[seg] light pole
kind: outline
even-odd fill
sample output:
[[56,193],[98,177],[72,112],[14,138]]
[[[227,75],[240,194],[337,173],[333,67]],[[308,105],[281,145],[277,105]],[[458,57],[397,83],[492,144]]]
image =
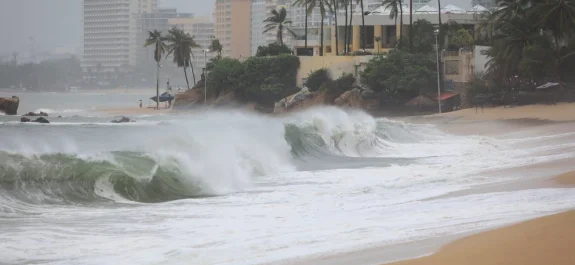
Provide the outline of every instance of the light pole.
[[436,43],[437,64],[437,84],[438,102],[439,114],[443,113],[442,112],[441,105],[441,100],[440,81],[440,52],[439,54],[440,48],[438,42],[439,29],[435,29],[434,32]]
[[204,70],[205,68],[204,79],[205,82],[204,87],[205,85],[204,90],[205,97],[204,100],[204,105],[206,104],[207,100],[207,80],[208,76],[207,63],[207,53],[211,51],[209,49],[205,49],[203,50],[205,57],[205,65]]

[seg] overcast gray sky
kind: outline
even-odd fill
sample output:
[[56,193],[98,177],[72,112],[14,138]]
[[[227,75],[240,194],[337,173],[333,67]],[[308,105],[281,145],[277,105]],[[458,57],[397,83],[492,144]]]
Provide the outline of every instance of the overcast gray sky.
[[[0,56],[14,52],[29,53],[33,47],[30,37],[34,36],[34,51],[39,52],[81,52],[82,38],[82,0],[0,0]],[[211,15],[214,5],[214,0],[158,0],[161,7],[176,7],[181,12],[193,13],[197,16],[206,15]],[[470,0],[443,0],[441,5],[454,4],[466,8],[470,5]]]

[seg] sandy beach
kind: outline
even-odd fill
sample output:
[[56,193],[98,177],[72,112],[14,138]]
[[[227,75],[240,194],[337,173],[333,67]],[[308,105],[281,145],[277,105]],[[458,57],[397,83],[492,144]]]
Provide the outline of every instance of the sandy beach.
[[[575,264],[575,253],[571,250],[575,242],[575,211],[569,211],[531,220],[466,237],[445,245],[434,254],[420,258],[391,263],[385,263],[391,265],[458,265],[462,264],[471,265],[538,265],[543,264],[566,265]],[[498,136],[522,133],[531,133],[544,136],[546,130],[562,131],[568,134],[573,132],[575,116],[575,104],[559,104],[554,106],[538,105],[509,108],[486,108],[482,110],[469,109],[437,115],[407,119],[407,121],[421,122],[427,119],[446,131],[461,135],[481,135]],[[477,192],[487,192],[555,187],[568,188],[575,188],[575,170],[553,177],[550,182],[540,179],[478,188],[474,191],[467,191],[450,194],[445,196],[460,196]],[[543,164],[538,164],[516,169],[517,172],[535,171],[539,170],[544,171],[554,168],[572,167],[573,160],[564,160]]]

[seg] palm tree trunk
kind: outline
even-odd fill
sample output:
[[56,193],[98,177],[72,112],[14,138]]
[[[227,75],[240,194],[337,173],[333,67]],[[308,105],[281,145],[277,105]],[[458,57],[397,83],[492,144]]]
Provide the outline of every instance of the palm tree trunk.
[[364,9],[363,0],[360,1],[361,6],[362,18],[362,28],[364,35],[363,33],[362,44],[362,48],[365,52],[365,50],[367,39],[367,32],[365,26],[365,18]]
[[283,46],[283,27],[280,25],[278,25],[278,38],[281,46]]
[[196,82],[196,78],[192,62],[191,61],[190,59],[190,66],[192,74],[193,79],[193,83],[195,86]]
[[350,51],[350,46],[352,42],[353,36],[353,23],[352,25],[353,19],[353,12],[354,14],[353,4],[354,0],[350,0],[350,16],[349,25],[350,27],[348,35],[348,43],[346,43],[346,47],[348,48],[348,54]]
[[320,56],[323,56],[324,44],[324,14],[321,14],[321,22],[320,39]]
[[304,31],[304,46],[307,51],[308,45],[308,9],[308,4],[306,1],[305,7],[305,11],[304,9],[305,14]]
[[344,5],[345,11],[345,20],[344,43],[344,54],[347,54],[348,52],[347,40],[348,38],[348,9],[347,5],[348,4]]
[[410,13],[410,25],[409,29],[410,43],[409,42],[410,47],[409,49],[410,53],[413,52],[413,0],[410,0],[410,7],[409,5]]
[[187,87],[188,91],[190,88],[188,78],[187,73],[185,65],[183,68],[185,76]]
[[[440,37],[441,42],[437,44],[439,45],[437,48],[439,52],[440,50],[441,52],[440,47],[443,47],[443,41],[444,43],[442,36],[442,25],[441,6],[441,0],[438,0],[438,11],[439,9],[438,16],[438,20],[439,24],[438,31],[439,29],[438,36],[439,37]],[[440,89],[444,88],[443,87],[444,79],[443,71],[443,67],[439,67],[439,73],[440,85]],[[441,58],[438,58],[439,61],[438,64],[441,64]]]
[[336,41],[335,44],[335,48],[336,56],[340,55],[339,54],[338,35],[338,28],[337,15],[338,9],[335,7],[337,7],[336,0],[333,0],[334,11],[335,33],[335,37]]
[[158,61],[157,66],[157,85],[156,90],[157,98],[156,96],[157,105],[156,109],[160,110],[159,109],[159,100],[160,102],[159,93],[159,76],[160,68],[160,64]]
[[403,36],[403,10],[402,1],[400,1],[400,22],[399,33],[399,37],[398,44],[400,44],[402,40]]

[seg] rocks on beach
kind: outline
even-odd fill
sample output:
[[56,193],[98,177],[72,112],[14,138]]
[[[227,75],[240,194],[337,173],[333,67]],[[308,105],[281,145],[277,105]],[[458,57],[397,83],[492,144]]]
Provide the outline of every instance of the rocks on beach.
[[19,98],[15,96],[11,97],[13,98],[0,98],[0,112],[2,112],[6,114],[7,115],[16,115],[19,105]]
[[112,120],[111,123],[124,123],[135,122],[135,120],[129,118],[124,116],[117,120]]
[[27,116],[36,117],[34,116],[43,117],[47,117],[49,116],[48,113],[47,113],[40,111],[39,113],[29,112],[23,115],[23,116]]
[[30,118],[26,117],[21,117],[21,122],[33,122],[47,124],[51,123],[45,118],[43,117],[40,117],[35,120],[31,120]]

